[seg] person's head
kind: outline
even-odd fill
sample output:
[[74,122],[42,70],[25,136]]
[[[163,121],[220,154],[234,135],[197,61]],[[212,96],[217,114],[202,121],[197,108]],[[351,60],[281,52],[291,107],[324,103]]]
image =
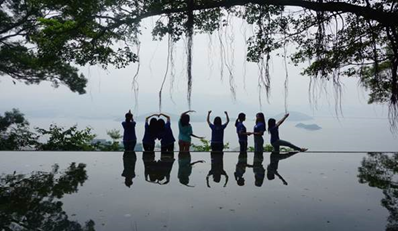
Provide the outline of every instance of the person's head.
[[222,125],[222,121],[220,117],[218,117],[218,116],[214,118],[214,123],[213,121],[214,125],[219,126],[220,126]]
[[152,118],[149,123],[149,130],[151,134],[156,134],[157,130],[157,123],[158,123],[156,118]]
[[187,114],[183,114],[180,118],[180,122],[182,126],[188,126],[190,121],[190,116]]
[[238,124],[238,122],[244,122],[246,118],[246,115],[243,113],[239,113],[238,117],[235,123],[235,126],[239,125]]
[[260,187],[261,187],[264,181],[264,177],[256,177],[255,182],[255,186]]
[[133,118],[133,114],[129,111],[129,112],[125,114],[125,120],[126,122],[130,122]]
[[157,123],[158,121],[158,127],[159,131],[163,131],[165,128],[165,121],[162,119],[158,119]]
[[269,180],[271,180],[275,179],[275,172],[273,171],[267,171],[267,179]]
[[125,185],[130,188],[130,187],[133,183],[132,178],[126,177],[125,180]]
[[244,186],[245,182],[245,179],[242,177],[241,177],[237,179],[237,182],[238,186]]
[[221,174],[214,174],[213,176],[213,180],[215,183],[219,183],[221,180]]
[[[268,129],[270,129],[276,125],[276,120],[272,118],[271,117],[268,121]],[[269,133],[269,130],[268,131]]]
[[256,124],[261,123],[259,122],[265,123],[265,118],[263,113],[261,112],[260,112],[256,114]]
[[180,176],[179,178],[179,182],[184,185],[188,185],[189,183],[189,177],[187,176]]

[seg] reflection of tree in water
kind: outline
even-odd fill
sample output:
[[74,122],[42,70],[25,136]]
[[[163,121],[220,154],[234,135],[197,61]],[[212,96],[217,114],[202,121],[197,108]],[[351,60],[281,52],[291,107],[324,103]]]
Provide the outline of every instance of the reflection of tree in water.
[[79,164],[71,163],[64,173],[59,173],[59,165],[54,165],[51,172],[34,172],[29,176],[22,174],[15,174],[1,175],[0,180],[0,230],[89,230],[94,230],[94,221],[90,220],[83,226],[75,221],[70,221],[66,212],[62,210],[63,203],[59,200],[66,194],[76,193],[78,190],[78,186],[83,184],[88,179],[85,168],[85,164]]
[[398,184],[397,180],[398,174],[398,153],[391,155],[386,154],[382,153],[368,153],[368,156],[363,159],[361,165],[358,170],[359,172],[358,176],[360,184],[361,183],[367,184],[371,187],[375,187],[383,190],[383,194],[385,195],[381,202],[382,206],[386,208],[390,212],[390,216],[388,218],[388,223],[385,230],[389,231],[398,230]]

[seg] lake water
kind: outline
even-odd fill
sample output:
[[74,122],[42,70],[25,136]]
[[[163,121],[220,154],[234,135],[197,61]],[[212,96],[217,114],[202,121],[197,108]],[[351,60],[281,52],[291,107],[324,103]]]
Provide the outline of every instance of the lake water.
[[[340,120],[333,118],[322,118],[301,122],[307,124],[318,124],[323,129],[315,131],[311,131],[295,127],[295,125],[302,121],[296,122],[287,120],[280,128],[280,138],[287,140],[299,146],[306,147],[314,151],[398,151],[398,135],[390,132],[390,125],[387,119],[363,119],[357,118],[353,119],[341,118]],[[91,126],[94,133],[98,135],[98,138],[111,140],[106,134],[106,130],[117,129],[123,131],[120,122],[109,120],[88,120],[82,119],[74,120],[58,118],[53,120],[47,119],[30,119],[32,127],[36,126],[41,127],[48,128],[51,123],[55,122],[59,125],[68,127],[77,123],[80,128]],[[232,150],[239,146],[233,120],[225,130],[224,140],[229,143]],[[211,137],[211,131],[207,123],[199,122],[192,122],[194,134],[201,136],[205,136],[208,141]],[[137,122],[136,130],[139,142],[140,142],[143,136],[144,128],[143,121]],[[172,127],[175,138],[178,138],[178,127],[176,121],[172,121]],[[254,121],[246,121],[245,123],[248,131],[252,131],[254,125]],[[249,146],[253,146],[253,138],[249,136]],[[269,135],[265,134],[264,140],[269,144]],[[193,143],[201,143],[197,140],[193,139]]]
[[[1,175],[0,202],[0,230],[83,230],[85,224],[93,230],[291,230],[397,230],[398,224],[397,209],[398,205],[397,176],[397,167],[398,154],[386,153],[339,153],[257,154],[249,153],[246,157],[237,153],[212,154],[208,153],[175,154],[171,155],[131,153],[125,155],[121,152],[0,152],[0,171]],[[54,164],[58,164],[57,171],[52,171]],[[203,159],[204,163],[192,164]]]

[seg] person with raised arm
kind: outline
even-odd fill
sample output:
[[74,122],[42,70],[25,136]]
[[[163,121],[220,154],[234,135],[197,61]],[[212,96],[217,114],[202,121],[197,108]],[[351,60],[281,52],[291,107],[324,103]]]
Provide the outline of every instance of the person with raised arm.
[[161,116],[165,117],[167,121],[165,122],[163,119],[159,118],[158,121],[158,127],[159,131],[158,132],[158,137],[161,141],[161,152],[173,152],[174,150],[174,144],[175,140],[171,127],[171,121],[170,116],[167,115],[163,113],[161,113],[160,112],[159,117]]
[[127,151],[134,151],[137,139],[136,137],[135,128],[136,123],[133,118],[133,113],[132,115],[131,110],[129,110],[128,113],[125,114],[125,121],[121,123],[124,130],[123,137],[123,144],[126,152]]
[[[152,118],[150,117],[158,116],[158,114],[153,114],[148,116],[147,116],[145,120],[145,130],[143,140],[142,140],[144,151],[154,151],[155,145],[155,140],[157,137],[157,120],[156,118]],[[149,125],[148,122],[149,118],[150,120]]]
[[304,152],[308,150],[309,149],[303,148],[301,148],[287,141],[281,140],[279,137],[279,127],[286,119],[289,115],[289,113],[287,113],[283,118],[276,123],[276,120],[272,118],[271,117],[268,121],[268,133],[269,131],[271,137],[270,139],[271,145],[272,145],[275,152],[279,152],[280,150],[280,146],[286,146],[298,151]]
[[240,152],[246,152],[248,144],[247,141],[248,136],[252,134],[253,133],[247,132],[246,128],[243,123],[245,121],[246,117],[247,116],[243,113],[240,113],[238,116],[237,120],[235,122],[236,131],[238,135],[238,139],[240,147]]
[[211,147],[212,151],[223,151],[224,145],[223,141],[224,135],[224,131],[228,124],[230,120],[227,112],[226,111],[224,112],[226,116],[226,123],[222,124],[222,121],[220,117],[215,117],[214,120],[213,125],[210,121],[210,115],[212,111],[209,111],[207,117],[207,122],[210,127],[212,131],[211,142]]
[[251,134],[255,135],[254,136],[254,152],[258,153],[262,153],[264,148],[264,142],[263,135],[266,130],[265,119],[265,117],[263,113],[260,112],[256,114],[256,124],[255,124],[253,132]]
[[190,117],[188,113],[192,112],[196,112],[193,110],[189,110],[181,114],[178,125],[179,127],[179,144],[180,152],[188,152],[191,144],[191,137],[194,137],[200,139],[204,139],[204,137],[197,136],[193,134],[192,125],[191,127],[190,121]]

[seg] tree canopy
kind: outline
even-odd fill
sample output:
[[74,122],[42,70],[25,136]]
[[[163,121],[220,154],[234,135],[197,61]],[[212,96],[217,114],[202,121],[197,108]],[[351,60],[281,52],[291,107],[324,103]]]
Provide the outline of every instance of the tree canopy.
[[[247,61],[258,63],[260,72],[259,84],[268,92],[270,85],[268,62],[273,54],[279,53],[296,64],[309,62],[307,67],[301,73],[314,79],[331,80],[338,91],[340,87],[340,77],[358,77],[364,87],[370,91],[370,103],[386,103],[390,105],[391,118],[397,118],[398,92],[397,74],[398,66],[398,2],[394,0],[217,0],[94,0],[90,1],[64,0],[0,0],[0,74],[31,83],[47,80],[68,85],[72,91],[83,93],[87,81],[72,64],[80,65],[95,64],[105,67],[110,64],[120,68],[124,67],[130,63],[139,61],[139,38],[143,19],[156,16],[157,20],[152,32],[155,40],[167,37],[170,46],[185,37],[187,53],[188,98],[190,102],[192,80],[192,57],[193,35],[197,33],[213,33],[231,25],[231,17],[240,18],[253,27],[253,34],[247,38]],[[295,47],[294,53],[286,54],[286,45]],[[116,42],[123,45],[115,46]]]

